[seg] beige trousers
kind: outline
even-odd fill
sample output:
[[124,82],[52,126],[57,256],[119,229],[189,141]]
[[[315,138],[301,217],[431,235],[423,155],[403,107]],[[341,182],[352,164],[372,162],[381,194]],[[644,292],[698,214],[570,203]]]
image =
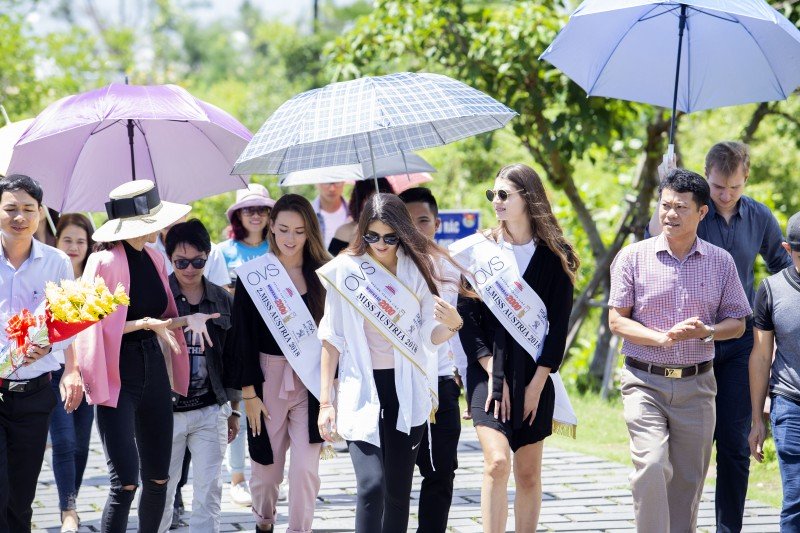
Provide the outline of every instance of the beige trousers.
[[626,367],[622,370],[621,387],[625,417],[630,437],[630,451],[635,470],[630,476],[634,501],[637,530],[642,533],[685,533],[695,531],[700,499],[710,460],[715,423],[715,406],[716,382],[712,369],[698,376],[676,379],[663,377]]

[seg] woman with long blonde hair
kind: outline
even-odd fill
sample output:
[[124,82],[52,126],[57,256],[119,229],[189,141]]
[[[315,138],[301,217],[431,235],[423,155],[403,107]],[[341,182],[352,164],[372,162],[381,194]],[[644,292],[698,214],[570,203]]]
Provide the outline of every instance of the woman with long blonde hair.
[[[579,260],[572,246],[566,239],[553,213],[541,179],[533,169],[521,164],[505,166],[498,172],[492,189],[486,191],[488,200],[492,202],[499,224],[485,234],[500,260],[493,263],[499,268],[514,267],[515,281],[514,288],[522,291],[526,283],[541,299],[549,327],[540,346],[539,358],[526,346],[522,346],[487,301],[461,296],[457,307],[466,321],[459,337],[469,361],[467,372],[468,401],[484,457],[484,475],[481,493],[481,503],[484,531],[492,533],[505,531],[508,512],[507,483],[513,466],[516,485],[515,506],[515,531],[536,531],[541,502],[541,472],[543,440],[552,433],[556,390],[550,374],[557,371],[565,350],[567,326],[573,300],[573,288]],[[522,302],[522,318],[527,311],[529,300]],[[510,292],[505,299],[514,298]]]
[[[254,300],[248,284],[260,278],[250,275],[244,280],[237,278],[233,307],[234,349],[241,361],[241,385],[249,426],[248,441],[252,466],[250,485],[253,511],[259,531],[273,531],[280,484],[283,478],[287,450],[292,449],[288,471],[290,491],[288,532],[305,532],[311,530],[317,493],[320,485],[318,470],[322,439],[315,427],[320,404],[310,391],[310,387],[287,359],[287,347],[273,333]],[[324,247],[317,217],[307,199],[295,194],[287,194],[277,200],[270,214],[268,238],[270,252],[252,261],[264,275],[281,269],[283,282],[268,287],[281,293],[280,305],[291,305],[289,300],[295,293],[300,295],[295,308],[281,313],[288,318],[284,326],[290,329],[303,320],[303,313],[315,323],[319,323],[323,313],[325,290],[315,272],[331,258]]]

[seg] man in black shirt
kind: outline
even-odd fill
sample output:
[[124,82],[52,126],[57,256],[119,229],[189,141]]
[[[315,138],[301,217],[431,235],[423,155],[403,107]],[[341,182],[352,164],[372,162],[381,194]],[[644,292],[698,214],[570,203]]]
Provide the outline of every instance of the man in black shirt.
[[[203,275],[211,245],[208,232],[198,219],[175,225],[169,232],[165,240],[165,249],[174,269],[169,279],[180,317],[186,316],[190,320],[208,320],[205,332],[198,334],[203,328],[190,324],[185,332],[190,362],[190,380],[187,397],[174,397],[173,409],[174,417],[172,453],[167,501],[173,501],[180,477],[186,449],[191,452],[194,475],[192,514],[189,523],[191,532],[218,532],[219,528],[222,485],[220,473],[227,443],[234,439],[239,429],[238,403],[241,398],[241,391],[236,389],[234,375],[235,369],[224,351],[226,336],[231,325],[230,316],[232,297],[225,289],[209,281]],[[166,531],[173,522],[173,510],[167,507],[162,518],[160,531]]]

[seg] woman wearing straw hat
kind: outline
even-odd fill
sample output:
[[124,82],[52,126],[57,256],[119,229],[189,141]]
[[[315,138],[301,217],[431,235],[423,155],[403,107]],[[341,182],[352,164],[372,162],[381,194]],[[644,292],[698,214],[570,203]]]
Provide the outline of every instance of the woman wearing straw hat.
[[[236,281],[235,269],[247,262],[263,255],[270,251],[267,239],[269,217],[271,208],[275,205],[275,200],[271,199],[268,191],[262,184],[250,183],[247,189],[241,189],[236,192],[236,201],[227,209],[226,214],[231,226],[231,238],[219,244],[219,249],[225,259],[231,279],[231,291],[235,285]],[[244,425],[234,441],[228,446],[228,467],[231,474],[230,495],[232,501],[238,505],[250,506],[252,502],[250,490],[244,475],[245,459],[245,439],[242,435],[247,433],[246,420]]]
[[173,418],[171,389],[182,395],[187,395],[189,372],[188,358],[184,335],[173,332],[185,326],[196,334],[205,335],[205,321],[216,316],[199,313],[178,318],[175,301],[169,288],[164,262],[159,252],[144,245],[155,240],[158,231],[185,215],[192,208],[184,205],[161,201],[157,190],[150,180],[138,180],[123,184],[111,191],[106,207],[110,219],[91,236],[101,244],[101,250],[90,255],[83,276],[90,280],[99,275],[112,288],[121,282],[130,297],[130,305],[120,307],[103,320],[77,335],[75,345],[89,403],[97,405],[96,420],[109,466],[111,485],[101,524],[103,533],[125,532],[131,504],[140,478],[143,486],[138,507],[139,531],[156,533],[164,510],[171,452]]

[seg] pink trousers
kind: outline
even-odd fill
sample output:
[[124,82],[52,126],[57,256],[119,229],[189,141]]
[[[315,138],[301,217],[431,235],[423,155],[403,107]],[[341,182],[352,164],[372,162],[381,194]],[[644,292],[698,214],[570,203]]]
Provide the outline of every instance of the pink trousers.
[[284,357],[261,354],[260,361],[265,380],[263,386],[264,404],[270,416],[266,426],[273,454],[274,463],[266,466],[252,461],[250,485],[252,500],[252,509],[258,525],[263,528],[275,523],[279,486],[283,478],[287,450],[292,450],[288,473],[289,484],[288,503],[289,512],[287,533],[302,533],[311,532],[316,499],[320,486],[318,471],[322,444],[309,444],[308,417],[308,395],[307,390]]

